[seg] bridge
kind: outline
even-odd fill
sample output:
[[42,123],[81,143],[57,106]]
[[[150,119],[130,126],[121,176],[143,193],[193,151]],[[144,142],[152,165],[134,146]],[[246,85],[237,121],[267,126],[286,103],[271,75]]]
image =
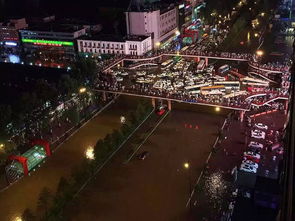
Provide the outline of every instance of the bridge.
[[228,53],[224,52],[220,53],[216,53],[210,52],[206,54],[207,53],[201,53],[181,52],[165,52],[150,56],[132,56],[126,55],[116,60],[105,68],[104,67],[103,72],[106,72],[118,65],[122,65],[123,67],[124,61],[134,61],[139,62],[148,61],[152,61],[156,59],[162,59],[162,57],[167,56],[178,56],[190,58],[197,58],[198,60],[203,59],[205,59],[207,65],[208,63],[208,59],[226,60],[235,61],[242,61],[247,62],[251,59],[249,58],[253,55],[247,54],[241,54],[237,55],[234,53]]
[[171,106],[171,102],[185,103],[190,104],[202,105],[205,106],[218,107],[226,109],[236,110],[245,112],[246,111],[250,111],[250,105],[252,104],[245,103],[242,105],[228,105],[225,103],[213,103],[200,99],[189,98],[183,99],[178,98],[171,95],[167,96],[153,95],[152,94],[136,93],[131,91],[115,90],[97,88],[96,87],[95,91],[103,93],[109,93],[123,95],[140,97],[144,98],[148,98],[157,100],[157,99],[169,101]]
[[255,70],[262,72],[267,76],[271,73],[278,74],[290,71],[289,70],[289,66],[274,67],[266,66],[262,64],[257,63],[252,60],[253,56],[250,54],[240,54],[224,52],[207,52],[209,53],[199,52],[186,51],[184,52],[162,52],[158,54],[150,56],[133,56],[125,55],[116,60],[105,68],[104,67],[103,72],[107,72],[114,67],[118,65],[123,66],[125,61],[142,62],[146,61],[147,62],[152,62],[153,60],[160,59],[165,56],[177,56],[191,58],[195,58],[198,60],[205,59],[207,66],[209,59],[221,60],[236,61],[248,62],[249,67]]

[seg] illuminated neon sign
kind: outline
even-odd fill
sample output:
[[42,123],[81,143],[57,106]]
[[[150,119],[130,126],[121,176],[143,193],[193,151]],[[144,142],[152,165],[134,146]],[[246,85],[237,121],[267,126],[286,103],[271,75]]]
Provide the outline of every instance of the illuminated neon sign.
[[46,40],[32,39],[22,39],[22,42],[27,43],[31,43],[40,45],[57,46],[73,46],[74,44],[73,42],[61,41]]
[[17,46],[17,43],[13,42],[5,42],[5,45],[8,46]]

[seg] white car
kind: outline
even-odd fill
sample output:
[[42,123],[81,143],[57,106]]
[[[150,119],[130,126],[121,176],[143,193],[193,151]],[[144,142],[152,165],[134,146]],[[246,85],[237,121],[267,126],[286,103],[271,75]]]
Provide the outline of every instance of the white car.
[[142,77],[139,78],[135,81],[138,83],[145,83],[145,79]]
[[265,137],[266,133],[262,131],[258,130],[254,129],[256,130],[252,130],[251,132],[251,136],[258,139],[265,139]]
[[242,163],[242,165],[248,165],[256,168],[257,169],[258,168],[258,164],[250,160],[243,160]]
[[121,77],[116,77],[117,82],[122,82],[123,80],[123,78]]
[[265,139],[265,134],[257,133],[251,133],[251,137],[258,139]]
[[244,157],[251,159],[255,159],[260,160],[261,156],[258,154],[251,151],[246,151],[248,152],[244,152]]
[[263,144],[259,143],[260,142],[251,141],[248,146],[248,147],[252,147],[260,149],[263,149]]
[[119,74],[122,76],[128,76],[128,72],[123,72]]
[[247,172],[254,173],[258,172],[256,171],[258,170],[254,167],[249,165],[243,164],[242,164],[240,168],[240,170]]
[[252,133],[264,133],[265,135],[265,132],[257,129],[255,129],[250,132]]
[[262,123],[255,123],[255,127],[256,127],[260,129],[267,130],[268,128],[268,126]]

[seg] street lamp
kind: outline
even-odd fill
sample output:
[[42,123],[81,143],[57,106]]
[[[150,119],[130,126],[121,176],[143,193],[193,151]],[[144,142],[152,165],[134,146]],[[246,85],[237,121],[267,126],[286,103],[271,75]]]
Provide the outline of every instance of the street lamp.
[[156,44],[156,52],[158,52],[158,50],[160,47],[161,43],[160,42],[156,42],[155,46]]
[[265,53],[261,50],[257,50],[256,53],[256,54],[258,57],[262,57],[264,54]]
[[86,158],[90,160],[94,160],[95,158],[94,152],[94,148],[91,146],[90,146],[86,149],[85,154]]
[[191,212],[191,197],[190,199],[192,190],[191,180],[190,167],[190,166],[189,162],[185,162],[183,165],[183,167],[187,170],[188,170],[189,185],[189,209]]
[[218,112],[220,111],[220,107],[215,107],[215,111]]
[[260,73],[260,61],[258,59],[261,58],[264,54],[265,53],[261,50],[258,50],[257,49],[256,54],[258,58],[257,61],[258,60],[258,70]]
[[184,167],[185,169],[189,169],[189,165],[190,166],[188,162],[186,162],[185,164],[184,162]]
[[87,88],[83,87],[79,89],[79,93],[81,93],[81,94],[86,92],[86,89]]

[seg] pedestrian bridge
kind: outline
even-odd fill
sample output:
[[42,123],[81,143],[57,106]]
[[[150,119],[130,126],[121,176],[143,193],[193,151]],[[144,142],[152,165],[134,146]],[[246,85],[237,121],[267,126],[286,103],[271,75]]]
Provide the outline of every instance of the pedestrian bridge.
[[218,54],[210,53],[204,54],[206,53],[191,53],[185,52],[187,53],[171,52],[165,52],[152,56],[146,57],[148,56],[124,56],[119,58],[105,68],[104,67],[103,72],[107,72],[108,71],[112,68],[119,65],[123,65],[124,61],[133,61],[140,62],[147,61],[152,61],[156,59],[160,59],[164,56],[179,56],[184,57],[201,59],[202,58],[208,61],[208,59],[226,60],[233,61],[244,61],[244,62],[249,60],[251,56],[250,54],[240,54],[235,56],[234,54],[230,53],[226,53],[226,55],[223,55],[223,53]]
[[234,110],[243,111],[249,111],[250,109],[251,104],[246,103],[239,105],[228,105],[225,103],[213,103],[205,101],[206,100],[188,98],[186,99],[181,99],[176,97],[170,96],[162,96],[145,94],[137,93],[129,91],[117,91],[105,89],[96,88],[95,91],[105,93],[109,93],[123,95],[140,97],[144,98],[157,99],[164,100],[181,103],[193,104],[206,106],[217,107]]
[[119,58],[105,68],[104,67],[103,72],[107,72],[115,66],[122,65],[123,67],[124,61],[148,62],[152,62],[154,60],[158,59],[162,59],[163,56],[179,56],[183,57],[201,59],[205,59],[207,65],[208,63],[208,59],[222,60],[233,61],[237,61],[248,62],[249,67],[254,68],[252,69],[263,71],[261,72],[267,73],[266,75],[273,73],[275,74],[289,71],[289,67],[288,66],[284,66],[280,68],[269,67],[265,67],[264,63],[260,65],[252,60],[253,55],[249,54],[239,54],[223,52],[219,53],[208,52],[208,53],[199,52],[194,53],[188,52],[164,52],[151,56],[132,56],[126,55]]

